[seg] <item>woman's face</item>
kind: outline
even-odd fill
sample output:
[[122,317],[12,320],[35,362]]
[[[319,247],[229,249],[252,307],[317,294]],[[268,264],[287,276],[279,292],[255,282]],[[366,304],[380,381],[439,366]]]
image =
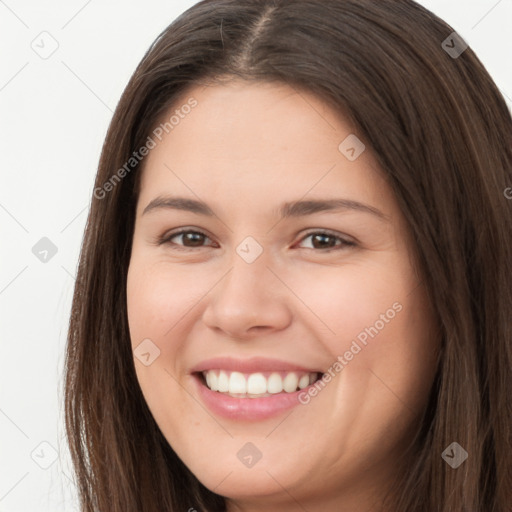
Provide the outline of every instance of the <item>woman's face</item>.
[[165,118],[164,123],[178,109],[172,124],[154,131],[143,171],[127,284],[129,325],[138,381],[149,407],[164,436],[181,459],[207,488],[230,499],[229,509],[263,510],[365,510],[388,485],[399,456],[405,452],[433,381],[437,346],[433,316],[420,275],[416,272],[405,224],[389,185],[382,178],[369,148],[362,146],[351,125],[315,96],[282,85],[234,81],[230,84],[190,88]]

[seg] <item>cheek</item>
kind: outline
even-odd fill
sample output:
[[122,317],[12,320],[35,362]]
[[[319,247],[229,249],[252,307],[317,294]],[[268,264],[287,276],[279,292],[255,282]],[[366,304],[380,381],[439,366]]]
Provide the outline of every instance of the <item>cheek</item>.
[[425,293],[411,267],[397,258],[387,258],[375,265],[357,264],[335,269],[318,267],[313,273],[296,273],[294,291],[307,304],[308,310],[300,304],[302,320],[306,322],[319,333],[324,333],[317,337],[330,355],[333,365],[342,357],[342,366],[332,367],[332,374],[343,376],[335,381],[339,387],[339,399],[344,408],[353,405],[355,410],[364,401],[371,403],[374,410],[380,410],[382,404],[386,404],[387,411],[392,411],[404,401],[410,409],[419,410],[424,406],[434,375],[438,344],[436,337],[433,312],[427,301]]
[[310,267],[307,271],[289,273],[285,278],[286,282],[293,282],[293,291],[301,301],[296,302],[293,296],[289,299],[297,304],[297,310],[301,316],[300,321],[307,321],[311,326],[316,325],[316,332],[326,332],[320,339],[329,344],[333,352],[339,353],[349,348],[352,341],[357,339],[363,343],[374,337],[376,331],[384,331],[400,317],[400,313],[414,284],[406,269],[393,269],[396,263],[384,258],[379,264],[370,265],[366,262],[337,267],[327,266]]
[[196,273],[192,273],[176,265],[167,265],[161,262],[143,264],[141,260],[135,257],[130,264],[127,280],[127,306],[130,331],[133,345],[146,337],[163,340],[169,337],[173,329],[178,329],[181,321],[199,302],[205,293],[205,283]]
[[[186,335],[181,335],[187,320],[187,314],[204,293],[204,285],[200,286],[198,280],[192,279],[177,265],[172,266],[144,257],[144,251],[132,255],[127,277],[127,308],[129,329],[137,379],[146,402],[157,424],[166,426],[166,435],[173,437],[180,432],[175,419],[183,417],[186,405],[179,400],[182,389],[176,380],[179,370],[180,354],[186,342]],[[137,354],[149,351],[153,360],[147,366],[140,361]],[[143,341],[146,345],[144,351],[138,348]],[[148,338],[152,344],[147,343]]]
[[[187,314],[201,295],[201,291],[195,281],[184,277],[184,273],[179,271],[179,267],[172,267],[147,259],[136,253],[132,257],[127,278],[127,308],[129,329],[136,373],[143,395],[157,422],[167,407],[161,407],[168,402],[168,398],[179,391],[171,377],[177,374],[181,351],[186,342],[186,336],[179,335],[187,321]],[[144,363],[142,354],[150,352],[149,366]]]

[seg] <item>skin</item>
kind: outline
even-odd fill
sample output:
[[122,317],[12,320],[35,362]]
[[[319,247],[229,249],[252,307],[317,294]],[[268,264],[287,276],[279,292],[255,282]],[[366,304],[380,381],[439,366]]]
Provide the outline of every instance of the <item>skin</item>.
[[[228,498],[228,511],[357,511],[382,510],[380,502],[397,470],[397,458],[404,453],[433,382],[438,343],[434,335],[433,313],[412,258],[411,242],[404,219],[368,145],[358,158],[351,162],[337,147],[349,135],[355,133],[354,127],[315,96],[280,84],[233,82],[189,89],[169,113],[194,96],[198,103],[145,157],[127,285],[129,327],[134,350],[147,337],[160,349],[160,355],[147,367],[135,358],[136,375],[153,416],[176,453],[206,487]],[[202,403],[189,369],[207,358],[225,356],[245,359],[257,356],[280,359],[311,368],[329,369],[365,328],[371,326],[397,302],[402,308],[309,403],[263,421],[236,421],[213,415]],[[388,220],[366,212],[353,210],[327,211],[280,220],[276,212],[285,200],[346,198],[379,209]],[[157,207],[143,214],[145,208],[156,196],[173,195],[206,201],[216,215],[210,217],[183,210]],[[235,250],[250,235],[264,250],[250,265]],[[248,469],[237,457],[237,452],[249,441],[263,454],[257,464]],[[158,238],[184,227],[206,234],[200,241],[178,235],[159,246]],[[334,235],[320,240],[309,234],[329,229]],[[343,240],[353,241],[355,246],[340,245]]]

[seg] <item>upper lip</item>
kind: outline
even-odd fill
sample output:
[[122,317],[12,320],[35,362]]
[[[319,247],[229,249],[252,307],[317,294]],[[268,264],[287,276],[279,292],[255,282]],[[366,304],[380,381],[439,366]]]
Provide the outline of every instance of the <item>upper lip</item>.
[[243,373],[269,372],[274,371],[288,371],[311,372],[318,372],[319,370],[308,368],[304,366],[280,360],[259,357],[255,357],[248,359],[237,359],[229,357],[218,357],[202,361],[190,369],[191,373],[196,373],[214,369],[221,369],[231,371],[237,371]]

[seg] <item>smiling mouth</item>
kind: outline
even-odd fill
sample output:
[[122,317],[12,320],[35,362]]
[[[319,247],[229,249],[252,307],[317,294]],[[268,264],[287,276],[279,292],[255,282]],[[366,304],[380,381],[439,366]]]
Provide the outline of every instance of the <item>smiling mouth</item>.
[[202,384],[212,391],[236,398],[260,398],[286,394],[294,393],[307,387],[314,383],[321,378],[322,372],[285,371],[245,373],[220,369],[212,369],[196,373]]

